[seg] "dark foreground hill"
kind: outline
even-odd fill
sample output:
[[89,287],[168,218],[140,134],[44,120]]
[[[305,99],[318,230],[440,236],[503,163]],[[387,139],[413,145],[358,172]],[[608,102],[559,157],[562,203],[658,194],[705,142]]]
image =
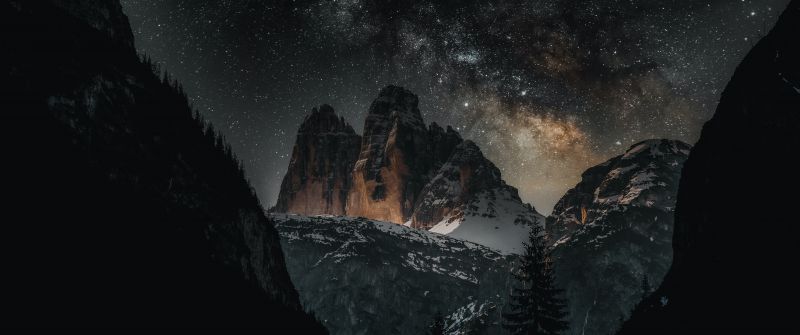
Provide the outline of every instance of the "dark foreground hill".
[[194,114],[177,82],[155,74],[152,64],[136,55],[128,23],[117,1],[52,1],[0,1],[0,35],[5,55],[1,68],[0,110],[2,121],[2,219],[0,223],[0,283],[0,328],[61,328],[269,330],[319,333],[325,330],[302,310],[297,293],[288,276],[277,232],[265,216],[234,155],[212,128]]
[[797,192],[800,188],[796,155],[800,144],[800,2],[792,1],[771,32],[756,45],[741,63],[722,95],[714,117],[704,126],[701,136],[685,163],[679,187],[676,209],[673,244],[674,254],[673,263],[660,288],[641,304],[624,327],[622,333],[756,333],[797,332],[798,273],[794,265],[798,254],[798,222],[796,209],[800,199]]

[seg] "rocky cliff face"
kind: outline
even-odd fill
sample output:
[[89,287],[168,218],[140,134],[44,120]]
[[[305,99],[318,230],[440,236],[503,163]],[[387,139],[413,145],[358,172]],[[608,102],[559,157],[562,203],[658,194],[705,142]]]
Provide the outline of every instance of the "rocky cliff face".
[[800,2],[792,1],[771,32],[756,45],[740,64],[722,95],[714,117],[707,122],[683,169],[676,205],[673,263],[660,288],[641,303],[623,329],[623,333],[792,333],[797,331],[796,310],[786,305],[798,300],[798,275],[793,265],[798,251],[798,228],[795,208],[800,200],[797,191],[800,186],[794,154],[800,144],[800,48],[796,32],[800,31]]
[[412,227],[417,227],[479,243],[507,253],[514,253],[519,251],[531,225],[544,223],[543,217],[519,198],[517,189],[507,185],[501,178],[500,170],[490,161],[484,157],[477,145],[471,141],[465,141],[456,147],[451,155],[421,192],[411,222]]
[[302,310],[296,290],[289,279],[276,230],[267,218],[230,149],[211,127],[193,116],[187,97],[171,80],[158,78],[151,63],[139,59],[129,39],[130,28],[119,25],[126,20],[117,1],[0,1],[0,37],[5,42],[7,60],[0,65],[2,123],[15,125],[0,133],[1,150],[10,158],[0,167],[4,195],[0,259],[4,267],[0,304],[7,312],[0,316],[1,328],[96,329],[196,329],[270,330],[278,332],[324,332],[323,328]]
[[395,224],[358,218],[334,217],[306,217],[293,215],[271,214],[282,237],[281,242],[286,253],[289,272],[298,287],[303,305],[315,314],[333,334],[424,334],[437,311],[445,316],[447,334],[502,334],[500,313],[504,304],[510,283],[509,269],[511,258],[491,249],[469,242]]
[[622,155],[613,158],[603,163],[588,169],[583,173],[581,182],[571,189],[557,202],[551,215],[547,221],[547,230],[550,241],[554,243],[563,237],[567,237],[580,227],[602,219],[613,211],[617,211],[624,207],[640,207],[655,208],[665,211],[674,210],[675,197],[680,170],[691,148],[688,144],[679,141],[657,140],[645,141],[635,144]]
[[345,215],[347,197],[352,185],[352,170],[359,153],[361,138],[343,118],[337,117],[332,107],[323,104],[319,109],[315,108],[300,126],[287,172],[281,185],[281,190],[274,211],[311,215],[322,214]]
[[500,178],[500,171],[483,156],[479,148],[471,141],[466,141],[457,146],[450,157],[428,184],[420,192],[419,200],[413,214],[411,226],[415,228],[429,229],[447,217],[454,216],[458,218],[463,218],[463,207],[470,199],[472,195],[490,188],[498,187],[504,184]]
[[363,139],[360,152],[353,171],[353,185],[348,196],[347,207],[347,215],[367,217],[378,220],[403,223],[410,217],[418,194],[427,181],[433,161],[431,153],[428,149],[430,145],[427,128],[423,122],[418,106],[418,99],[416,95],[400,87],[388,86],[381,91],[378,98],[371,105],[365,122]]
[[620,318],[627,316],[643,295],[641,282],[646,277],[652,285],[657,285],[665,275],[672,258],[671,245],[674,209],[681,170],[691,147],[683,142],[668,140],[649,140],[635,144],[623,154],[589,169],[583,173],[581,182],[562,197],[547,221],[547,231],[555,245],[553,253],[555,259],[557,285],[564,289],[568,303],[570,328],[568,334],[611,334],[618,329]]
[[[485,158],[478,147],[472,141],[464,141],[459,134],[450,127],[444,128],[434,123],[426,127],[419,112],[417,96],[400,87],[388,86],[382,90],[371,106],[364,127],[364,134],[355,157],[353,152],[357,136],[341,119],[337,119],[330,108],[313,113],[301,127],[287,174],[284,179],[275,212],[311,215],[316,214],[344,215],[411,225],[416,228],[426,229],[483,244],[504,252],[517,252],[531,225],[537,222],[543,225],[544,219],[532,207],[522,202],[516,189],[506,184],[494,164]],[[314,125],[325,119],[323,129],[337,129],[335,135]],[[346,203],[342,206],[342,194],[347,194]],[[350,166],[352,170],[348,177],[346,171]]]

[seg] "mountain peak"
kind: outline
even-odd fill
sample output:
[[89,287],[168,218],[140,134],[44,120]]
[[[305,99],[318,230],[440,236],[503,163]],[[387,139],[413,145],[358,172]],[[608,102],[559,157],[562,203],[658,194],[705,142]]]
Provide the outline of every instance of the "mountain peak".
[[691,146],[681,141],[664,139],[652,139],[639,142],[633,145],[624,153],[586,170],[582,175],[582,180],[562,197],[554,208],[552,216],[548,220],[547,228],[552,242],[570,234],[581,226],[598,220],[602,221],[613,210],[629,206],[639,206],[670,211],[674,206],[675,200],[674,196],[665,197],[664,194],[675,195],[683,162],[687,159]]
[[401,87],[390,85],[383,89],[371,105],[365,121],[363,139],[358,159],[354,166],[353,185],[347,201],[348,215],[362,216],[374,219],[402,223],[410,217],[418,193],[427,182],[432,169],[435,165],[435,160],[431,151],[431,137],[418,108],[418,96]]
[[364,135],[360,138],[327,104],[315,108],[302,124],[275,211],[307,215],[322,214],[357,216],[427,229],[439,224],[438,232],[480,243],[504,252],[517,252],[531,225],[544,220],[533,207],[522,202],[516,189],[503,182],[499,169],[485,157],[476,143],[465,139],[449,125],[445,128],[434,122],[426,126],[419,111],[417,95],[402,87],[390,85],[382,89],[370,107],[364,125]]
[[320,106],[313,108],[311,114],[307,115],[304,120],[299,129],[300,133],[312,132],[313,133],[342,133],[355,135],[356,134],[351,125],[346,122],[343,117],[337,116],[333,108],[330,105],[324,104]]
[[288,212],[307,215],[323,214],[344,215],[347,195],[352,183],[351,173],[354,162],[358,156],[361,138],[343,118],[337,115],[331,106],[325,104],[315,108],[305,118],[298,131],[287,173],[282,182],[277,205],[271,210],[279,212]]
[[312,114],[316,114],[317,113],[327,115],[335,115],[335,111],[334,111],[333,107],[327,104],[322,104],[317,108],[313,108],[312,110]]
[[519,197],[517,189],[508,185],[502,180],[500,170],[484,156],[477,144],[470,140],[465,140],[456,146],[450,156],[420,193],[411,222],[412,226],[478,243],[505,253],[516,253],[521,251],[522,243],[532,225],[543,222],[541,217],[532,206],[523,203]]
[[413,93],[403,87],[394,85],[388,85],[381,90],[378,96],[379,98],[384,97],[413,97],[414,100],[417,100],[417,96]]
[[417,95],[402,87],[390,85],[381,90],[379,94],[370,107],[368,118],[374,115],[387,118],[391,120],[397,120],[402,123],[425,128],[420,111],[418,107],[419,100]]
[[476,151],[482,155],[482,153],[480,149],[477,145],[476,143],[475,143],[471,140],[466,140],[460,145],[466,150],[471,152],[475,152]]
[[[619,283],[640,281],[644,275],[655,284],[664,276],[671,260],[672,225],[677,192],[682,168],[690,149],[688,144],[679,141],[663,139],[652,139],[636,143],[622,154],[585,171],[580,182],[560,199],[546,223],[546,229],[554,250],[553,255],[560,266],[556,268],[556,277],[570,298],[569,311],[570,319],[573,329],[585,329],[587,333],[612,333],[619,325],[614,320],[618,312],[630,310],[642,296],[637,286],[623,287]],[[592,309],[596,305],[607,306],[602,310]],[[615,292],[608,295],[597,295],[597,292]]]
[[107,35],[116,41],[123,43],[127,47],[134,48],[134,39],[128,18],[124,13],[121,5],[118,1],[96,0],[84,0],[80,1],[68,0],[49,0],[51,4],[63,10],[75,18],[88,24],[93,28]]
[[648,154],[652,156],[661,156],[667,154],[679,154],[688,155],[688,154],[692,146],[679,140],[661,139],[647,139],[634,144],[623,154],[623,159],[629,159],[642,154]]

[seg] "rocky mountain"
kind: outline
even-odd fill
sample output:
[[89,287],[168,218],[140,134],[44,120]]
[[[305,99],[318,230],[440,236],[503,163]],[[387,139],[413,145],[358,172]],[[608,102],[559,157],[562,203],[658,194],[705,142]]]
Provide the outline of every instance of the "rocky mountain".
[[352,168],[359,154],[361,138],[343,118],[337,116],[331,106],[323,105],[319,109],[315,108],[300,126],[287,173],[282,183],[275,211],[311,215],[322,214],[345,215],[346,202],[352,183]]
[[160,330],[254,330],[323,333],[325,328],[304,312],[285,265],[277,231],[265,215],[234,154],[212,127],[194,114],[179,84],[167,76],[160,77],[155,65],[136,54],[127,21],[117,1],[0,1],[0,37],[7,48],[0,76],[0,118],[7,127],[0,133],[4,159],[2,166],[3,215],[0,256],[3,266],[0,328],[20,332],[24,328],[84,330],[90,332],[123,329],[144,332]]
[[373,101],[365,121],[363,139],[360,152],[353,171],[353,187],[348,195],[347,215],[358,216],[399,223],[405,222],[412,214],[417,195],[427,182],[434,159],[429,149],[428,129],[423,122],[418,106],[418,96],[400,87],[388,86],[381,91],[377,99]]
[[[459,134],[450,127],[443,128],[435,123],[425,127],[418,105],[418,96],[398,86],[387,86],[370,106],[358,152],[354,157],[353,149],[359,138],[342,119],[337,119],[330,106],[309,116],[300,128],[289,168],[284,180],[274,212],[309,215],[324,214],[360,217],[403,224],[444,234],[483,244],[506,253],[517,252],[531,225],[535,222],[543,224],[544,218],[531,206],[522,202],[516,189],[506,184],[494,164],[484,157],[479,148],[472,141],[464,141]],[[308,125],[318,123],[320,119],[331,120],[335,132],[329,131],[327,123],[322,127]],[[341,195],[347,193],[344,205]],[[348,178],[346,170],[353,167]]]
[[700,137],[685,163],[677,197],[673,242],[674,256],[672,265],[658,290],[642,302],[623,327],[622,333],[797,333],[796,310],[792,305],[798,298],[798,275],[793,266],[798,250],[798,225],[794,209],[800,199],[797,192],[800,187],[794,155],[800,143],[800,48],[797,33],[800,29],[800,1],[792,1],[770,33],[758,42],[740,64],[723,93],[714,116],[704,126]]
[[[521,232],[513,230],[515,220],[536,221],[539,217],[516,217],[509,213],[525,212],[512,204],[521,204],[515,190],[504,183],[497,168],[482,155],[478,147],[470,141],[462,141],[421,192],[415,215],[433,218],[429,231],[364,218],[272,214],[281,235],[290,274],[297,285],[303,302],[334,334],[403,333],[421,333],[436,312],[445,313],[449,333],[502,333],[500,312],[505,304],[511,283],[508,272],[514,258],[507,246],[522,242]],[[644,275],[656,286],[666,272],[671,260],[672,218],[680,171],[691,147],[686,143],[668,140],[648,140],[633,145],[624,153],[586,171],[581,182],[562,198],[546,225],[548,231],[563,232],[554,249],[557,285],[565,289],[569,308],[570,334],[611,333],[619,327],[620,317],[628,314],[642,296],[641,282]],[[486,236],[497,237],[496,241],[486,240]],[[479,243],[466,242],[484,237]],[[426,207],[440,209],[425,212]]]
[[681,170],[691,147],[683,142],[670,140],[647,140],[633,145],[625,153],[589,169],[582,174],[582,180],[562,197],[547,220],[546,228],[554,244],[553,256],[555,260],[557,285],[564,289],[568,303],[570,328],[567,334],[610,334],[620,327],[620,318],[626,317],[642,297],[642,282],[645,277],[651,285],[658,285],[665,274],[672,260],[673,215]]
[[507,185],[501,178],[500,171],[494,164],[484,157],[479,148],[471,141],[465,141],[457,146],[449,158],[422,191],[411,221],[411,227],[427,228],[431,231],[481,244],[505,253],[519,253],[528,235],[529,227],[534,224],[542,224],[545,220],[529,205],[523,203],[519,197],[517,189]]
[[437,311],[446,315],[447,334],[461,334],[473,331],[492,334],[501,333],[500,312],[505,301],[509,285],[509,257],[477,244],[392,223],[356,218],[323,216],[313,217],[279,214],[272,214],[286,254],[289,273],[298,287],[303,305],[315,314],[333,334],[424,334]]

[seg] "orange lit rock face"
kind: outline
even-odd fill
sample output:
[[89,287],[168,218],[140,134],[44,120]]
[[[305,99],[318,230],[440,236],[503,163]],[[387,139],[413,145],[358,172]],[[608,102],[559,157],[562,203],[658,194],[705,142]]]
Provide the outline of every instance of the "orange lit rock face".
[[[458,212],[469,192],[482,190],[473,180],[482,179],[500,182],[499,175],[487,179],[483,176],[473,178],[474,173],[484,173],[476,168],[491,165],[472,142],[462,148],[459,155],[453,155],[464,141],[450,126],[445,129],[434,123],[428,127],[424,124],[418,106],[418,97],[401,87],[387,86],[371,105],[365,121],[363,137],[358,136],[344,120],[337,117],[329,106],[324,106],[307,117],[299,131],[288,170],[282,184],[278,202],[272,211],[311,215],[324,214],[358,216],[401,224],[413,219],[417,227],[428,228],[445,217],[459,216]],[[460,171],[454,174],[446,170],[447,176],[460,178],[452,191],[437,190],[429,195],[423,191],[431,181],[439,176],[444,168],[454,166]],[[433,197],[446,197],[446,202],[420,202],[423,193],[429,200]],[[453,156],[457,162],[448,165]]]
[[361,139],[343,119],[337,117],[330,106],[322,105],[319,110],[315,109],[304,121],[299,130],[287,173],[282,183],[278,201],[273,210],[279,212],[313,215],[321,214],[344,215],[347,196],[352,184],[351,172],[359,150]]
[[417,194],[427,182],[433,160],[429,151],[429,134],[419,112],[417,96],[399,87],[389,86],[381,91],[380,95],[372,104],[365,122],[364,133],[358,160],[355,164],[353,172],[353,186],[348,194],[346,214],[350,216],[359,216],[398,223],[404,223],[411,215]]

